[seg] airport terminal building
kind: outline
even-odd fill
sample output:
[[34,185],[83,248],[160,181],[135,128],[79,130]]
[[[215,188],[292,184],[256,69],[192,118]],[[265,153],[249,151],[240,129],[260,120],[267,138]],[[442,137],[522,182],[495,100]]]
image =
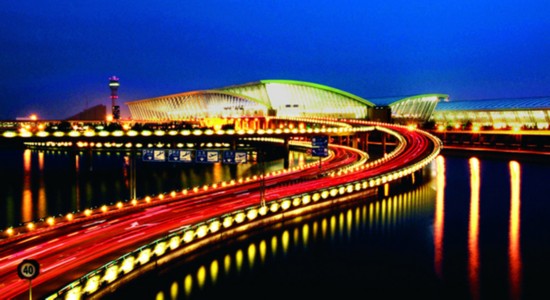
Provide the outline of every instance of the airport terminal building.
[[174,121],[198,118],[276,117],[309,117],[352,118],[406,124],[412,123],[417,124],[432,122],[439,126],[456,127],[468,124],[479,127],[490,126],[495,128],[520,127],[539,129],[548,129],[550,122],[550,97],[509,99],[450,101],[449,95],[436,93],[394,97],[366,99],[335,88],[315,83],[291,80],[260,80],[260,81],[206,90],[192,91],[127,102],[132,121]]

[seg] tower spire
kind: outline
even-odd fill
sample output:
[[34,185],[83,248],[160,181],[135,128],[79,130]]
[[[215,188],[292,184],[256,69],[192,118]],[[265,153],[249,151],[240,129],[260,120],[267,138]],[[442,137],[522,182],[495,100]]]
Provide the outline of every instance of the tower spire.
[[110,99],[111,97],[111,104],[113,120],[115,120],[115,121],[120,119],[120,108],[116,103],[116,99],[118,99],[119,78],[115,76],[111,76],[109,79],[109,85],[111,92]]

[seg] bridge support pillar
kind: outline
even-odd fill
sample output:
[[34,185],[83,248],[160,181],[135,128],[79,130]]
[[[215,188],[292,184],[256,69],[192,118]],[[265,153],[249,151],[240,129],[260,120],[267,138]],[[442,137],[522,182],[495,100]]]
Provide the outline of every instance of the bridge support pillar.
[[357,135],[353,135],[355,136],[352,136],[352,147],[355,149],[361,149],[358,146],[358,142],[360,139],[361,138]]
[[382,135],[382,148],[384,155],[386,152],[386,147],[387,133],[384,132]]
[[289,146],[289,139],[287,136],[284,140],[284,168],[287,169],[289,168],[289,153],[290,155]]

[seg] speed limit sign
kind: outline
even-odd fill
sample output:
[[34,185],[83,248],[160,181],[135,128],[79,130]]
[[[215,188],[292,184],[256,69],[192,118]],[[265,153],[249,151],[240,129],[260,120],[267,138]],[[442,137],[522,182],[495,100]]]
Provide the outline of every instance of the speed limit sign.
[[37,277],[39,273],[39,264],[36,260],[30,259],[24,259],[18,266],[18,274],[21,279],[26,279],[31,280]]

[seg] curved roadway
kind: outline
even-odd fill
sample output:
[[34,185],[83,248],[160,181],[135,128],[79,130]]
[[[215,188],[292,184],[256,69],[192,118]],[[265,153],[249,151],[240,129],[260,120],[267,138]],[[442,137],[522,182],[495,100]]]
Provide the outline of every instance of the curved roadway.
[[[347,166],[366,162],[364,153],[347,147],[331,145],[332,154],[323,164],[322,171],[326,176],[318,176],[320,171],[317,164],[301,170],[266,177],[263,183],[256,181],[199,191],[185,195],[179,195],[108,213],[94,215],[83,219],[29,232],[18,238],[7,239],[0,242],[0,294],[2,298],[13,298],[24,299],[28,298],[28,282],[19,278],[16,270],[19,263],[24,259],[31,258],[40,262],[40,275],[32,281],[34,294],[42,297],[112,260],[162,236],[171,231],[237,210],[246,208],[259,203],[262,193],[266,202],[302,193],[318,190],[323,187],[332,186],[368,178],[400,169],[423,159],[432,152],[435,141],[423,133],[392,125],[390,129],[399,134],[403,139],[397,148],[396,155],[378,164],[374,164],[367,168],[356,168],[352,171],[340,172]],[[288,182],[292,182],[292,188],[288,188]]]

